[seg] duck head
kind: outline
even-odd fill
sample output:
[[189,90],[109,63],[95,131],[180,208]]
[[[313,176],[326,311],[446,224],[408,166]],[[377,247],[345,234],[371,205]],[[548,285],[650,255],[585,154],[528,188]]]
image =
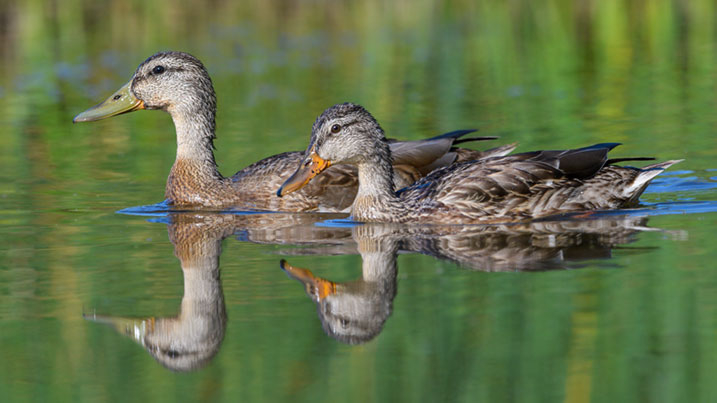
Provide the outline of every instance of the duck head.
[[209,117],[213,125],[214,112],[216,108],[216,98],[211,80],[203,64],[196,58],[186,53],[170,51],[157,53],[139,65],[130,81],[119,89],[103,102],[79,114],[74,118],[73,122],[83,122],[94,121],[142,109],[159,109],[167,111],[175,118],[182,116],[189,116],[202,110],[211,112]]
[[383,130],[371,114],[360,105],[351,103],[344,103],[335,105],[327,109],[318,117],[313,125],[310,143],[305,153],[305,157],[297,170],[290,178],[286,180],[277,193],[279,197],[298,190],[310,182],[312,178],[319,174],[331,165],[343,163],[359,166],[366,163],[380,163],[388,160],[390,168],[390,150]]

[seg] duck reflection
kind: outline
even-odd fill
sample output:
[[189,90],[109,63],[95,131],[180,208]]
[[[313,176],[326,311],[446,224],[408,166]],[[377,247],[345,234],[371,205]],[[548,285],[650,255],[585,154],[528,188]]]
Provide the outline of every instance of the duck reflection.
[[[638,232],[663,230],[647,227],[647,217],[616,216],[608,218],[550,221],[519,224],[464,227],[457,231],[451,227],[437,227],[428,231],[420,229],[403,237],[401,241],[401,248],[405,250],[430,255],[440,259],[450,260],[465,268],[483,271],[533,271],[561,269],[578,267],[578,262],[595,259],[607,259],[611,257],[613,249],[636,240]],[[637,253],[642,249],[630,248]]]
[[335,217],[333,215],[309,214],[301,215],[279,214],[256,214],[248,215],[180,213],[168,216],[169,241],[174,245],[174,253],[180,262],[184,279],[184,291],[178,316],[171,317],[128,318],[92,314],[83,316],[88,320],[107,324],[129,337],[146,349],[148,353],[166,368],[176,371],[189,371],[201,368],[210,362],[219,350],[226,330],[227,316],[220,278],[219,261],[223,239],[235,235],[244,240],[263,243],[336,243],[342,240],[351,241],[350,229],[331,230],[315,226],[315,222]]
[[392,302],[396,293],[396,280],[397,270],[396,257],[399,245],[396,238],[378,234],[382,230],[390,231],[390,227],[367,225],[360,225],[353,228],[353,236],[362,259],[362,277],[354,281],[343,283],[337,283],[314,276],[310,270],[294,267],[282,259],[280,265],[287,274],[305,285],[307,293],[317,305],[317,311],[325,332],[337,340],[350,344],[358,344],[373,339],[381,330],[384,323],[392,311]]
[[359,225],[352,228],[352,235],[362,259],[362,277],[354,281],[339,283],[314,276],[310,270],[293,266],[284,260],[279,264],[288,276],[304,284],[308,296],[316,303],[318,316],[326,333],[337,340],[349,344],[360,344],[371,340],[379,334],[392,311],[392,304],[397,291],[397,253],[420,253],[455,262],[466,268],[483,271],[524,271],[562,269],[574,266],[577,261],[610,257],[612,248],[634,241],[638,232],[660,230],[646,227],[647,217],[616,217],[576,221],[571,220],[513,225],[471,226],[425,226],[413,227],[372,224]]

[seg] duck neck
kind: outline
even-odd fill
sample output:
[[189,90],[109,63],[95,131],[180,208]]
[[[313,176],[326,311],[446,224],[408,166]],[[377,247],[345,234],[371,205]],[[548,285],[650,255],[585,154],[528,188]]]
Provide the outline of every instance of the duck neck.
[[168,110],[172,117],[175,127],[177,139],[177,151],[175,161],[167,181],[166,196],[171,201],[182,204],[199,202],[193,194],[209,187],[214,187],[224,182],[224,178],[218,170],[213,153],[214,147],[213,143],[215,136],[215,117],[214,108],[186,108],[176,107]]
[[213,142],[215,138],[215,113],[213,109],[209,107],[195,108],[184,106],[179,106],[168,110],[173,120],[175,127],[177,139],[177,149],[176,160],[190,161],[197,165],[204,166],[207,173],[219,175],[213,153],[214,146]]
[[398,200],[394,190],[394,185],[392,161],[390,151],[387,143],[383,142],[371,156],[368,160],[363,161],[358,164],[358,170],[359,186],[356,198],[352,207],[352,215],[355,219],[365,221],[386,221],[380,218],[381,213],[397,204]]
[[[398,242],[393,238],[389,236],[380,236],[376,233],[381,230],[377,231],[368,224],[356,227],[359,229],[353,232],[357,245],[358,250],[362,258],[362,268],[363,280],[367,282],[390,283],[395,282],[397,270],[397,265],[396,260],[398,248]],[[363,236],[356,234],[363,232]]]

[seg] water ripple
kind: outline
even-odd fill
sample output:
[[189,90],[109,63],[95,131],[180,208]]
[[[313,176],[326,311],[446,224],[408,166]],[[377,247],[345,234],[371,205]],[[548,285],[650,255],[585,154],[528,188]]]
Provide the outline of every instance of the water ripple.
[[[712,177],[707,179],[694,175],[694,171],[680,171],[670,173],[673,175],[662,174],[652,182],[645,192],[646,194],[653,193],[685,192],[694,191],[703,191],[717,188],[717,177]],[[691,176],[675,176],[678,175],[690,175]]]

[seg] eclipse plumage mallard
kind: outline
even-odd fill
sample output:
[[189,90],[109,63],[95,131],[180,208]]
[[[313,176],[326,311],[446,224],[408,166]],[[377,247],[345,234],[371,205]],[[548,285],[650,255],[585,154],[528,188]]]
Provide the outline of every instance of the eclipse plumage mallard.
[[[219,172],[214,157],[216,98],[212,82],[204,66],[197,58],[182,52],[159,52],[140,64],[129,82],[100,104],[77,115],[73,122],[93,121],[142,109],[157,109],[167,111],[171,116],[175,126],[177,141],[176,159],[168,177],[165,192],[166,201],[171,205],[217,208],[235,207],[262,210],[287,211],[307,211],[311,210],[340,211],[347,209],[353,201],[358,185],[356,169],[348,165],[334,167],[301,191],[288,197],[278,198],[275,193],[284,178],[293,171],[303,157],[301,152],[286,152],[263,159],[241,170],[231,177],[225,177]],[[502,146],[483,152],[454,147],[459,143],[492,138],[488,137],[463,138],[471,129],[449,133],[420,141],[393,142],[390,147],[393,151],[396,182],[399,186],[407,185],[435,169],[458,161],[506,154],[514,149],[515,145]]]
[[391,151],[382,129],[373,116],[360,105],[345,103],[330,107],[319,116],[313,126],[310,142],[304,158],[296,171],[277,192],[280,197],[294,192],[333,164],[351,164],[358,167],[359,188],[351,211],[354,220],[370,222],[473,223],[519,221],[571,212],[614,209],[633,205],[652,179],[679,160],[673,160],[638,168],[618,166],[614,163],[630,160],[645,160],[653,158],[608,159],[606,154],[619,143],[605,143],[577,149],[538,151],[457,163],[438,169],[406,188],[394,192],[394,175],[391,168]]

